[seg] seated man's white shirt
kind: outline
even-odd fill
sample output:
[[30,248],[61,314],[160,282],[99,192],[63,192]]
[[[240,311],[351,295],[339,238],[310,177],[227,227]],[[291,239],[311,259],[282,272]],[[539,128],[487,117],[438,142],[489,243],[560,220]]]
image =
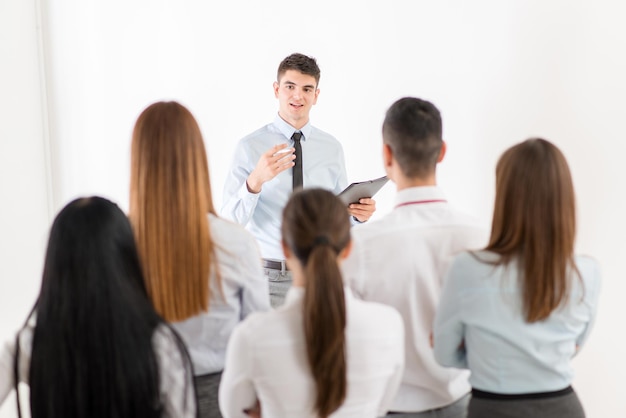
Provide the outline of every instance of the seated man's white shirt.
[[352,229],[353,250],[343,264],[344,276],[357,297],[370,301],[375,301],[395,307],[404,319],[405,329],[405,370],[398,393],[390,410],[400,412],[418,412],[446,406],[458,400],[469,392],[468,372],[440,366],[435,360],[430,341],[434,318],[442,287],[443,279],[454,255],[464,250],[481,248],[487,244],[488,230],[476,220],[452,208],[439,188],[435,186],[407,188],[397,193],[394,210],[378,220],[359,225]]

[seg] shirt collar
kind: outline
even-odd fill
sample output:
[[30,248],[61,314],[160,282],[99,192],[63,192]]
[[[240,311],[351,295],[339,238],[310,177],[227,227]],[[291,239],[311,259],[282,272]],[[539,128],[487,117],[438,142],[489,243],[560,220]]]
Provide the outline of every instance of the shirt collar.
[[[273,124],[279,132],[281,132],[287,139],[291,140],[293,133],[297,131],[295,128],[281,118],[279,114],[277,113],[273,122]],[[312,130],[312,126],[309,120],[309,122],[299,130],[303,135],[303,140],[306,141],[309,137]]]
[[394,207],[401,205],[405,205],[412,202],[445,201],[446,197],[442,190],[437,186],[421,186],[419,187],[414,187],[408,188],[398,191],[395,198]]
[[[298,286],[291,286],[288,291],[285,298],[284,307],[288,307],[296,304],[300,304],[304,297],[305,291],[304,287]],[[346,300],[346,304],[353,297],[352,292],[349,286],[344,286],[344,292]]]

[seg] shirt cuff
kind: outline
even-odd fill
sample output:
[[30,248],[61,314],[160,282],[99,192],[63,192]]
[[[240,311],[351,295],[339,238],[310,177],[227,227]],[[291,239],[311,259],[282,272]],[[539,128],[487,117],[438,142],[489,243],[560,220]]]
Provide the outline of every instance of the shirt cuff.
[[248,190],[247,181],[244,181],[242,186],[240,189],[238,194],[241,200],[242,199],[248,201],[252,203],[256,203],[258,200],[260,196],[261,192],[257,193],[253,193]]
[[352,225],[355,225],[364,223],[367,221],[359,221],[356,217],[352,216],[351,215],[350,220]]

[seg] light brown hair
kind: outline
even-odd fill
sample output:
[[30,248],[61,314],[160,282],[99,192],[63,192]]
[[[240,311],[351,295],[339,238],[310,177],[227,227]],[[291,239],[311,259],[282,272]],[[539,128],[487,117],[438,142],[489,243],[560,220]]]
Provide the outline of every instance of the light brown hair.
[[576,229],[575,196],[570,170],[564,156],[556,146],[543,139],[533,137],[510,148],[501,156],[496,169],[496,196],[490,241],[486,249],[500,255],[500,264],[507,264],[513,260],[517,261],[522,276],[523,308],[526,320],[530,323],[546,319],[568,296],[572,271],[578,273],[574,261],[574,246]]
[[215,214],[211,193],[207,159],[202,136],[198,124],[188,109],[176,102],[157,102],[146,108],[137,119],[132,137],[130,185],[130,217],[146,277],[146,287],[156,309],[166,321],[178,321],[186,319],[208,309],[211,295],[209,280],[211,269],[215,269],[218,287],[221,282],[215,258],[215,247],[211,239],[208,221],[208,213]]
[[304,266],[305,284],[304,310],[303,315],[308,361],[317,389],[315,409],[320,417],[325,418],[339,408],[345,400],[347,389],[346,343],[345,338],[346,317],[343,281],[337,260],[338,254],[350,243],[350,227],[349,216],[343,203],[331,192],[320,189],[307,189],[296,192],[292,195],[283,212],[282,229],[283,241]]

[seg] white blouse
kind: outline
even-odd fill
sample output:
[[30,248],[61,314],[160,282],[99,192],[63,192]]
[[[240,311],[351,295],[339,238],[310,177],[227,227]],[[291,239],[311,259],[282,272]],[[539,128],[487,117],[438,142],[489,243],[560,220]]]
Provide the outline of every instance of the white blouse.
[[250,313],[256,311],[265,311],[270,309],[268,282],[264,277],[258,245],[252,235],[241,226],[225,219],[210,215],[209,217],[211,236],[216,246],[216,258],[221,277],[223,296],[216,284],[215,274],[209,277],[212,295],[208,312],[203,312],[186,320],[172,324],[185,342],[193,362],[195,375],[201,375],[218,372],[223,369],[227,343],[235,326]]
[[[220,409],[224,418],[247,417],[243,410],[254,406],[259,399],[263,416],[276,418],[285,417],[312,418],[317,416],[313,412],[316,390],[307,359],[305,338],[303,328],[303,308],[304,288],[292,287],[287,294],[285,304],[274,311],[253,314],[237,327],[228,346],[226,361],[219,392]],[[348,389],[346,398],[342,406],[330,416],[337,418],[342,417],[368,418],[384,415],[392,402],[401,380],[404,363],[404,330],[401,317],[395,309],[381,304],[359,301],[352,296],[350,290],[346,288],[346,302],[347,324],[345,332],[346,338],[347,372]]]

